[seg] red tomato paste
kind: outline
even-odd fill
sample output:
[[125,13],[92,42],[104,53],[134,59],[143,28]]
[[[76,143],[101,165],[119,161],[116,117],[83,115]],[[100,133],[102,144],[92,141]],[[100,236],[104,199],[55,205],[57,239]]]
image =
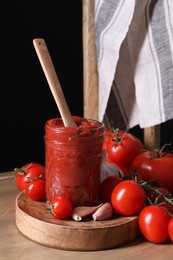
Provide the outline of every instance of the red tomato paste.
[[103,139],[104,129],[103,124],[97,121],[74,116],[74,119],[77,125],[77,128],[73,128],[65,127],[61,118],[57,118],[48,120],[45,125],[45,168],[46,196],[49,201],[50,200],[57,196],[65,196],[71,200],[74,206],[85,205],[90,205],[97,201],[98,197],[100,181],[100,168],[102,156]]

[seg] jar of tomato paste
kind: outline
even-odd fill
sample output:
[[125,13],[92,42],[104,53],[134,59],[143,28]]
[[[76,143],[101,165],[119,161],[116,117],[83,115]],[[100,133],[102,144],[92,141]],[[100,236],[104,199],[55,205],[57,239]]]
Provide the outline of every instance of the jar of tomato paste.
[[65,196],[71,200],[74,206],[86,205],[90,205],[97,201],[98,197],[100,181],[100,168],[102,156],[103,137],[104,131],[104,125],[100,122],[97,121],[74,116],[74,120],[77,124],[77,128],[65,127],[61,118],[57,118],[48,120],[45,125],[45,168],[46,196],[49,201],[50,200],[57,196]]

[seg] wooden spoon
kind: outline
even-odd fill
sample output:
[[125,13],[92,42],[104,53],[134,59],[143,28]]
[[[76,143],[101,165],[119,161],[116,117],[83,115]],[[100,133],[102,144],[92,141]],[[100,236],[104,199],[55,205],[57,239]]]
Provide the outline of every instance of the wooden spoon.
[[52,93],[59,110],[63,121],[66,128],[67,127],[77,127],[77,126],[72,117],[65,99],[59,80],[55,71],[55,69],[51,58],[46,44],[44,39],[39,38],[33,40],[33,43],[38,57],[47,80]]

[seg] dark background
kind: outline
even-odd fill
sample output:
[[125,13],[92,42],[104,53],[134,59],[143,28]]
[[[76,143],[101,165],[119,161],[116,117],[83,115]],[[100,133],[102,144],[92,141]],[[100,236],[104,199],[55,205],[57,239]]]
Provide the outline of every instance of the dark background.
[[[74,1],[23,1],[19,0],[11,3],[7,1],[1,6],[0,13],[0,27],[1,31],[0,52],[0,71],[1,75],[0,98],[0,114],[1,118],[0,131],[0,172],[12,170],[25,164],[32,161],[39,162],[44,164],[44,127],[46,120],[59,116],[59,113],[39,62],[32,41],[35,38],[44,38],[48,47],[68,104],[72,114],[82,116],[83,114],[83,89],[82,66],[82,0]],[[172,120],[161,125],[161,145],[172,141],[173,125]],[[143,138],[141,129],[134,127],[131,132],[141,138]]]
[[7,1],[0,10],[0,26],[1,30],[0,53],[0,73],[1,77],[0,96],[0,114],[1,118],[0,131],[0,172],[11,170],[24,164],[32,161],[44,163],[44,127],[46,120],[59,116],[59,112],[57,108],[35,51],[32,41],[35,38],[44,38],[46,42],[66,98],[68,104],[72,114],[82,116],[83,112],[83,101],[82,56],[82,1],[20,1]]

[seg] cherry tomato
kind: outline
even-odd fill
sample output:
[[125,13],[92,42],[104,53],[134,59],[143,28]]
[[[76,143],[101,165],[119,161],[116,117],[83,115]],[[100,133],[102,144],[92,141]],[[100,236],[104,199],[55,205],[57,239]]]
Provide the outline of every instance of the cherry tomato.
[[139,154],[144,151],[144,146],[142,142],[135,136],[131,134],[124,131],[115,131],[114,135],[112,137],[108,142],[107,147],[107,153],[110,160],[117,165],[122,172],[126,175],[130,172],[130,167],[132,162],[135,158]]
[[168,229],[168,233],[171,240],[173,243],[173,218],[171,218],[170,222],[169,220]]
[[25,190],[26,193],[31,199],[36,201],[41,200],[44,198],[45,198],[45,181],[41,179],[36,179],[32,180],[26,185]]
[[111,203],[115,211],[116,212],[121,215],[126,216],[131,216],[136,214],[140,212],[144,206],[146,201],[146,195],[144,189],[136,182],[132,180],[125,180],[116,185],[112,192],[111,199]]
[[63,196],[58,196],[60,197],[56,197],[48,203],[51,205],[49,205],[49,209],[50,209],[53,216],[57,219],[64,219],[69,217],[72,212],[73,206],[72,207],[72,202],[70,200]]
[[111,196],[112,192],[116,185],[122,181],[122,178],[119,177],[115,175],[111,175],[113,176],[108,176],[107,178],[103,180],[100,186],[99,194],[100,196],[101,201],[105,203],[105,202],[109,202],[110,204],[111,200]]
[[159,154],[155,151],[145,151],[137,156],[134,160],[131,166],[131,171],[136,171],[138,175],[138,179],[144,180],[147,181],[155,179],[156,180],[161,184],[163,184],[173,195],[173,155],[171,154],[167,154],[163,153],[163,152]]
[[126,168],[122,166],[119,166],[110,160],[110,159],[107,152],[106,153],[106,157],[105,158],[108,163],[112,165],[113,165],[118,168],[119,172],[123,175],[121,176],[126,176],[130,175],[130,171],[129,168]]
[[22,191],[25,190],[26,185],[30,182],[29,178],[33,178],[31,179],[37,178],[44,179],[45,177],[45,167],[42,165],[38,163],[29,163],[27,164],[26,164],[19,169],[15,169],[15,174],[16,178],[15,179],[16,185],[18,188],[18,189]]
[[157,206],[149,205],[142,209],[142,210],[139,215],[138,222],[139,220],[139,227],[141,232],[145,238],[149,241],[153,243],[162,243],[166,241],[169,237],[168,230],[168,226],[169,222],[171,219],[171,217],[167,212],[165,208],[161,206]]

